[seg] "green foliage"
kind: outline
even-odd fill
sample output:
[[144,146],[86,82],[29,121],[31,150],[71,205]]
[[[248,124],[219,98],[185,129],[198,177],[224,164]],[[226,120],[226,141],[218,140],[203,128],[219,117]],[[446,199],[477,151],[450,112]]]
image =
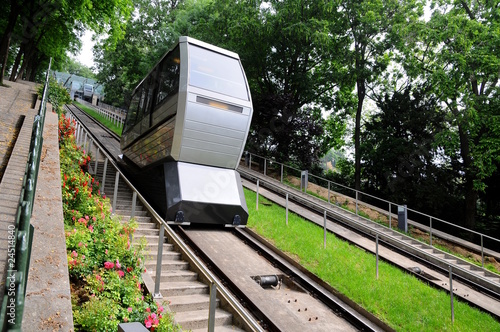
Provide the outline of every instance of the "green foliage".
[[63,206],[68,264],[70,277],[85,295],[74,300],[74,318],[76,331],[108,331],[115,330],[119,322],[139,321],[149,327],[173,328],[172,321],[167,318],[162,320],[164,308],[156,304],[150,296],[144,296],[141,275],[144,268],[144,243],[132,246],[131,241],[137,224],[134,220],[124,223],[112,216],[109,200],[100,195],[98,182],[87,171],[90,158],[84,151],[75,145],[73,123],[62,116],[59,123],[59,136]]
[[[49,78],[48,102],[50,102],[55,110],[60,114],[62,110],[63,105],[72,102],[68,91],[52,77]],[[41,97],[43,94],[44,85],[40,85],[38,89],[38,95]]]
[[102,331],[104,332],[116,330],[118,325],[120,322],[117,317],[119,311],[119,307],[117,303],[109,299],[98,299],[94,297],[82,306],[81,310],[75,311],[74,316],[75,322],[80,325],[83,331]]

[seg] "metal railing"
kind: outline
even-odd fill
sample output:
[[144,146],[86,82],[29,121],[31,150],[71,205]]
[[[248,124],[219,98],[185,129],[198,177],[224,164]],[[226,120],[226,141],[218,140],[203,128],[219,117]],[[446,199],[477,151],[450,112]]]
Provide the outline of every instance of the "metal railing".
[[27,164],[25,169],[25,173],[16,215],[15,225],[9,226],[8,234],[7,264],[4,295],[2,305],[0,317],[3,321],[2,331],[21,331],[25,300],[34,228],[30,223],[35,195],[41,154],[43,142],[43,133],[49,84],[49,73],[52,59],[50,59],[45,80],[41,103],[39,111],[34,120]]
[[77,97],[76,101],[91,108],[96,112],[118,127],[123,127],[125,121],[126,115],[126,113],[111,111],[103,108],[99,106],[96,106],[82,99],[78,98]]
[[[354,206],[353,211],[356,215],[360,215],[360,210],[361,204],[366,207],[377,211],[388,218],[388,228],[392,229],[392,222],[393,216],[398,216],[392,209],[397,208],[401,205],[346,186],[335,182],[309,173],[276,161],[249,152],[245,152],[242,164],[252,170],[256,171],[273,178],[288,186],[299,188],[301,192],[323,199],[329,203],[340,206],[346,203],[352,202]],[[423,219],[429,220],[429,225],[423,224],[414,220],[407,220],[413,226],[429,233],[429,244],[433,247],[433,237],[437,237],[437,234],[444,235],[449,239],[458,237],[454,235],[436,229],[437,223],[450,229],[456,229],[459,234],[461,230],[480,240],[479,244],[475,243],[471,243],[481,254],[481,264],[484,269],[485,258],[485,239],[489,240],[491,246],[497,249],[491,251],[497,252],[500,247],[500,240],[485,234],[451,223],[439,218],[405,207],[406,210]],[[321,197],[321,195],[314,195],[313,191],[308,191],[308,183],[312,182],[326,190],[327,198]],[[299,183],[289,183],[287,180],[288,175],[299,179]],[[371,199],[370,203],[363,201],[363,199]],[[387,206],[387,210],[379,207],[383,205]],[[374,201],[379,206],[373,206]],[[469,242],[467,239],[459,238],[460,239]],[[332,202],[332,194],[335,199]]]
[[[70,118],[76,121],[75,139],[77,144],[79,144],[88,151],[96,151],[94,174],[97,175],[97,166],[99,162],[103,162],[104,166],[101,184],[101,193],[105,192],[106,188],[112,188],[110,184],[106,184],[106,176],[110,166],[114,168],[116,172],[115,179],[113,186],[113,191],[112,212],[116,211],[119,181],[123,181],[133,193],[132,197],[131,206],[132,210],[130,219],[134,217],[137,200],[139,200],[150,214],[152,219],[160,226],[156,268],[156,274],[154,290],[149,290],[155,299],[162,299],[160,288],[163,244],[165,235],[178,246],[186,255],[191,261],[196,268],[210,284],[209,331],[214,331],[214,313],[217,305],[216,300],[216,293],[220,294],[233,308],[240,316],[246,325],[254,331],[263,331],[259,324],[243,307],[239,302],[226,288],[219,280],[200,260],[196,255],[173,230],[170,226],[150,205],[134,186],[119,169],[117,165],[91,133],[79,122],[77,118],[70,115]],[[99,151],[103,153],[105,157],[102,161],[98,161]]]
[[[326,209],[321,205],[315,202],[311,201],[307,203],[313,207],[318,213],[323,212],[323,221],[322,225],[319,221],[314,222],[319,226],[323,227],[323,249],[327,251],[327,232],[335,232],[328,227],[329,217],[342,220],[345,217],[337,211],[330,209]],[[375,252],[375,278],[379,280],[379,239],[387,242],[391,236],[374,227],[368,226],[354,219],[353,222],[365,230],[369,228],[371,234],[375,239],[375,248],[364,247]],[[470,271],[466,268],[461,267],[459,264],[451,265],[444,259],[438,258],[437,260],[441,261],[443,265],[447,267],[449,278],[449,287],[447,290],[450,296],[451,302],[451,321],[454,322],[454,304],[453,306],[454,290],[452,284],[454,276],[459,275],[469,275]],[[303,203],[304,199],[301,200],[300,195],[297,195],[296,191],[278,187],[278,186],[269,181],[262,180],[265,185],[284,194],[285,198],[285,217],[284,215],[285,222],[281,227],[288,227],[288,220],[290,199]],[[259,191],[261,180],[252,175],[251,177],[256,179],[255,188],[256,186],[256,210],[258,210],[259,200]],[[402,247],[409,247],[412,246],[402,239],[392,239],[392,242],[398,243]],[[415,248],[413,250],[426,254],[425,248]],[[358,215],[359,219],[364,219],[370,221],[375,225],[375,222]],[[353,214],[355,212],[348,211]]]

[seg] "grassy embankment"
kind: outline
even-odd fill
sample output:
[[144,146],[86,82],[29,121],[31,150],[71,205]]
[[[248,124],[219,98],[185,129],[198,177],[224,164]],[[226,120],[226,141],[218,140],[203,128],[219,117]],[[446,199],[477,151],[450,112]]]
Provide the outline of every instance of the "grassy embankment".
[[121,136],[122,130],[122,128],[117,126],[111,121],[97,112],[93,109],[75,101],[74,104],[91,116],[105,126],[111,130],[119,136]]
[[[464,248],[460,248],[454,244],[433,236],[433,246],[438,249],[453,255],[479,267],[482,267],[481,255],[471,252]],[[366,213],[363,209],[369,210],[371,209],[363,204],[359,204],[364,208],[360,208],[358,211],[359,216],[371,220],[387,227],[389,224],[389,220],[387,216],[379,213],[377,213],[375,218]],[[426,232],[424,235],[411,225],[408,226],[409,231],[404,234],[424,243],[430,245],[430,240],[429,236]],[[500,274],[500,265],[493,259],[493,263],[489,262],[487,256],[484,264],[484,268],[496,274]],[[356,212],[355,208],[348,205],[348,200],[336,206],[354,213]],[[328,198],[321,195],[313,191],[307,190],[307,194],[327,202]],[[300,186],[294,184],[287,179],[285,179],[284,183],[289,186],[299,190]],[[399,231],[399,228],[391,228],[396,231]]]
[[379,263],[379,280],[376,279],[375,264],[375,256],[339,239],[332,233],[327,234],[327,248],[323,250],[323,229],[290,212],[289,217],[288,228],[285,223],[285,210],[275,204],[268,206],[260,203],[271,203],[263,197],[259,197],[259,211],[255,210],[256,193],[244,189],[250,216],[248,226],[262,236],[266,238],[277,247],[287,253],[302,265],[341,292],[377,316],[398,331],[500,331],[500,323],[491,316],[455,298],[454,302],[455,314],[455,322],[451,323],[450,295],[445,292],[436,289],[384,261]]

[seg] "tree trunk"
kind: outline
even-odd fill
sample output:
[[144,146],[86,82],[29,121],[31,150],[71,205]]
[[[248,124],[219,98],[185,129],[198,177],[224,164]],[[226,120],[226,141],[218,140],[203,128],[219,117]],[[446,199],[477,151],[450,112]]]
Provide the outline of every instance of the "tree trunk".
[[13,66],[11,72],[10,81],[15,81],[15,80],[21,59],[25,49],[24,43],[22,43],[17,55]]
[[358,78],[356,83],[357,87],[358,101],[356,113],[355,134],[354,140],[355,140],[355,190],[361,190],[361,185],[360,187],[361,179],[361,166],[360,143],[361,120],[363,103],[366,94],[365,87],[365,83],[363,78]]
[[17,0],[11,0],[10,7],[10,11],[7,25],[6,25],[0,44],[0,63],[1,67],[0,76],[0,85],[3,85],[3,80],[5,73],[6,65],[7,67],[8,54],[11,38],[13,32],[19,15],[22,7],[18,4]]
[[458,124],[460,143],[461,151],[460,153],[463,160],[464,169],[465,175],[465,187],[464,185],[465,193],[465,197],[464,226],[470,229],[474,229],[475,225],[475,218],[477,209],[476,205],[478,197],[478,192],[475,190],[473,182],[474,178],[472,167],[472,158],[470,153],[469,138],[466,128],[464,128],[462,124]]

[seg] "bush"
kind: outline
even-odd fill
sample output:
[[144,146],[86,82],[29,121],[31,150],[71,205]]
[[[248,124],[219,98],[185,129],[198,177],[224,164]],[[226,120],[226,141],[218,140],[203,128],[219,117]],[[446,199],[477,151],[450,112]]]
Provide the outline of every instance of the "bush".
[[121,223],[119,219],[111,216],[111,208],[108,199],[101,197],[98,182],[87,172],[90,156],[75,144],[73,124],[62,115],[59,122],[59,138],[63,208],[69,273],[73,284],[73,289],[79,289],[73,295],[75,329],[83,331],[115,331],[119,322],[137,321],[143,323],[149,328],[162,328],[167,330],[174,327],[168,318],[163,319],[163,307],[157,305],[149,295],[145,295],[141,277],[144,259],[144,243],[137,246],[131,246],[132,236],[137,225],[135,221]]
[[[54,109],[58,114],[62,114],[62,106],[65,104],[71,103],[70,95],[67,89],[56,81],[56,79],[52,77],[49,77],[49,85],[48,96],[47,100],[51,103]],[[40,99],[43,94],[44,85],[41,85],[38,89],[38,92]]]

